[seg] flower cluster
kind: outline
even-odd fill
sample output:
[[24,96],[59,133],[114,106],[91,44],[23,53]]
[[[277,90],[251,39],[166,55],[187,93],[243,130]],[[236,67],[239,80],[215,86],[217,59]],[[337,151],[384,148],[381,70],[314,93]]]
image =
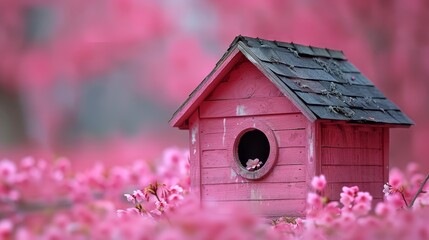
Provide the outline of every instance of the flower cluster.
[[429,217],[428,176],[420,175],[416,165],[411,165],[403,172],[393,168],[390,179],[383,190],[386,194],[384,201],[374,202],[371,195],[355,186],[344,186],[337,201],[330,201],[323,195],[329,179],[322,175],[314,177],[310,183],[314,191],[308,194],[306,216],[302,218],[290,217],[286,216],[273,220],[271,225],[267,220],[254,215],[246,209],[225,205],[219,206],[214,204],[206,203],[202,205],[190,192],[189,177],[188,152],[177,149],[167,149],[162,160],[155,164],[145,161],[138,161],[130,166],[114,167],[96,166],[86,171],[74,171],[68,159],[60,158],[52,162],[27,157],[18,163],[8,160],[0,160],[0,239],[381,239],[427,239],[429,235],[427,224]]
[[[281,218],[273,221],[275,229],[281,229],[286,238],[295,239],[389,239],[427,239],[429,235],[429,229],[426,224],[429,219],[429,196],[425,193],[429,188],[426,184],[429,178],[429,174],[425,178],[417,172],[417,166],[412,163],[404,174],[396,168],[392,170],[389,182],[385,184],[384,189],[379,189],[386,194],[384,201],[374,204],[372,196],[367,192],[360,191],[357,186],[343,186],[339,201],[330,201],[321,194],[327,184],[324,175],[314,177],[311,184],[315,192],[310,192],[307,197],[307,214],[305,219],[295,218]],[[409,205],[409,198],[413,199]]]

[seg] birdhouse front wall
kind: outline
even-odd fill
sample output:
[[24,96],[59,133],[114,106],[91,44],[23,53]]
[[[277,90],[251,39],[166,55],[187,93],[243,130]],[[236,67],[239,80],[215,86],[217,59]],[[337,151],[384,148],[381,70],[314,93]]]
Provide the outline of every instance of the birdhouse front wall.
[[382,200],[383,196],[382,194],[383,184],[387,182],[388,174],[388,153],[389,131],[387,127],[360,125],[338,124],[321,124],[321,172],[326,176],[328,183],[325,193],[330,200],[339,200],[339,196],[342,186],[358,186],[361,191],[367,191],[371,193],[375,200]]
[[[221,81],[211,93],[200,105],[198,109],[189,120],[190,141],[191,149],[191,186],[203,202],[216,202],[220,204],[235,204],[253,209],[258,214],[270,217],[283,215],[294,216],[302,216],[305,208],[308,185],[308,136],[311,125],[307,119],[251,62],[244,60],[223,77]],[[237,152],[237,142],[241,141],[241,136],[246,133],[255,129],[265,134],[269,143],[270,153],[267,160],[261,168],[254,172],[248,172],[238,159]]]

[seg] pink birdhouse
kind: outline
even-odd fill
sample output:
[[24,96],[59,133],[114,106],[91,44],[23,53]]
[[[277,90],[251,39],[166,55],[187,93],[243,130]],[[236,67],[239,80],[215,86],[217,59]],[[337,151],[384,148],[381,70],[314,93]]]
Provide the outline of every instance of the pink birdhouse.
[[266,217],[304,215],[307,194],[311,189],[311,181],[314,176],[324,174],[328,182],[324,194],[331,200],[338,200],[342,185],[357,186],[362,190],[370,192],[376,200],[381,200],[383,185],[388,180],[389,152],[389,128],[408,127],[414,123],[348,61],[341,51],[263,39],[238,36],[211,72],[175,113],[170,121],[171,126],[189,130],[191,177],[191,188],[203,202],[216,202],[220,204],[236,204],[247,207]]

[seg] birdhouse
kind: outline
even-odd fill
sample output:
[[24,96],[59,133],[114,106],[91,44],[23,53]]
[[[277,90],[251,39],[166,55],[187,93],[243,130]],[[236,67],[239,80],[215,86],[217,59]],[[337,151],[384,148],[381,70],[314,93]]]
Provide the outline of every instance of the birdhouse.
[[191,188],[203,202],[216,202],[220,205],[227,204],[237,204],[256,211],[260,215],[269,217],[284,216],[304,216],[307,192],[312,191],[310,182],[315,175],[324,174],[329,182],[324,193],[330,200],[338,200],[342,186],[358,186],[360,190],[370,192],[376,200],[381,200],[383,185],[388,179],[389,153],[389,128],[408,127],[414,123],[352,64],[346,58],[342,51],[263,39],[237,36],[216,66],[175,113],[170,121],[171,126],[189,130]]

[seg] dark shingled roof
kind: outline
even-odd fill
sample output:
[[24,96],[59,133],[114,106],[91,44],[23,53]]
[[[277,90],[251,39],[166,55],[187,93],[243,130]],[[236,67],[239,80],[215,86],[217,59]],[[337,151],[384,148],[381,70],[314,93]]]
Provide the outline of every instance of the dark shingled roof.
[[[375,87],[373,83],[369,80],[352,64],[348,61],[342,51],[290,43],[239,36],[234,39],[227,52],[219,62],[221,62],[230,51],[237,48],[251,61],[287,96],[299,106],[306,115],[316,119],[341,120],[357,122],[365,122],[407,125],[414,124],[398,107],[384,96],[382,92]],[[192,93],[187,101],[193,97]],[[203,81],[197,89],[201,88]]]

